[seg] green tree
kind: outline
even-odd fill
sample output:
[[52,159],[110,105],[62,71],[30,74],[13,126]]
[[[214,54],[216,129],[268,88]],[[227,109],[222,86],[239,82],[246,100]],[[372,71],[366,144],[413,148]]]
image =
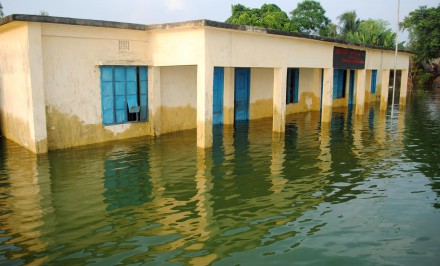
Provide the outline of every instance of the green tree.
[[421,6],[417,9],[409,13],[408,17],[405,17],[401,25],[405,29],[409,30],[409,48],[417,53],[415,59],[416,63],[427,63],[431,59],[440,58],[440,3],[437,7],[427,8],[427,6]]
[[295,32],[298,32],[306,34],[320,35],[324,35],[330,22],[329,18],[325,16],[325,12],[326,12],[319,2],[315,0],[303,0],[302,2],[298,3],[297,7],[291,12],[291,25],[290,29]]
[[0,18],[3,18],[4,16],[3,9],[3,7],[0,1]]
[[331,22],[327,25],[327,27],[321,31],[321,35],[327,37],[337,39],[335,38],[339,38],[338,30],[338,26],[335,24]]
[[286,13],[274,4],[263,4],[261,8],[250,8],[243,6],[245,5],[237,4],[232,6],[232,15],[226,21],[226,23],[244,25],[267,28],[271,29],[284,30],[289,30],[289,19]]
[[41,10],[39,14],[41,16],[49,16],[49,13],[47,11]]
[[359,30],[358,29],[361,22],[362,21],[358,18],[355,10],[351,11],[347,11],[343,13],[339,16],[337,18],[339,22],[339,26],[340,32],[341,37],[344,38],[350,33],[354,33]]
[[388,22],[381,20],[368,19],[360,22],[356,32],[348,32],[345,38],[346,41],[359,43],[376,46],[387,47],[392,48],[395,44],[395,34],[388,26]]

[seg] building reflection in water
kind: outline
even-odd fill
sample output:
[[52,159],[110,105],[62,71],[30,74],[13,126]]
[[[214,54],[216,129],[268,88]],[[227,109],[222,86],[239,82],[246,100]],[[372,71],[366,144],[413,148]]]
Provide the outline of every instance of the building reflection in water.
[[[7,147],[2,167],[7,171],[8,188],[0,187],[0,191],[10,194],[8,213],[2,215],[2,229],[9,235],[18,235],[5,243],[26,247],[28,262],[39,263],[47,262],[62,263],[150,262],[159,263],[178,261],[196,265],[207,264],[240,251],[247,251],[288,239],[290,244],[287,250],[296,248],[306,236],[325,228],[325,222],[307,224],[302,217],[324,203],[339,203],[355,199],[357,194],[366,192],[357,186],[365,177],[373,175],[376,170],[372,165],[381,163],[382,170],[392,166],[393,162],[383,162],[405,144],[405,110],[400,110],[396,122],[397,131],[390,131],[386,114],[380,113],[378,108],[370,106],[369,114],[361,117],[354,115],[351,109],[335,109],[331,124],[320,124],[320,112],[287,116],[286,121],[286,134],[272,133],[271,119],[263,119],[237,125],[213,128],[213,149],[196,149],[194,130],[152,138],[137,139],[49,153],[47,157],[38,158],[22,151],[26,158],[22,158]],[[10,258],[22,258],[15,253]]]

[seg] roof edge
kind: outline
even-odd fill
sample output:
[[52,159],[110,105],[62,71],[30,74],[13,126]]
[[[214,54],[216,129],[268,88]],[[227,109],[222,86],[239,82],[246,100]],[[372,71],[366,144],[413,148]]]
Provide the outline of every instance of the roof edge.
[[141,30],[145,30],[145,25],[141,24],[126,23],[120,22],[116,22],[100,20],[82,19],[63,17],[47,16],[35,15],[17,14],[13,14],[0,19],[0,26],[14,21],[31,22],[49,23],[70,25],[89,26],[99,27],[116,28],[122,29]]
[[[366,48],[379,50],[396,51],[392,48],[370,45],[359,43],[348,42],[340,39],[326,37],[314,35],[310,35],[299,33],[287,31],[278,30],[249,26],[245,25],[231,24],[209,20],[203,20],[205,26],[243,31],[262,33],[273,35],[301,38],[340,44],[360,47],[361,48]],[[416,54],[412,51],[399,49],[398,51],[403,53]]]
[[[151,30],[169,29],[187,27],[209,27],[227,29],[267,34],[272,35],[300,38],[346,45],[364,48],[379,50],[394,51],[394,49],[390,48],[356,43],[348,42],[343,40],[313,35],[270,29],[241,25],[224,23],[205,19],[180,22],[147,25],[130,23],[107,21],[101,20],[83,19],[62,17],[34,15],[18,14],[13,14],[0,19],[0,26],[10,23],[14,21],[31,22],[49,23],[71,25],[84,26],[101,27],[123,29],[138,30],[142,31]],[[415,54],[414,52],[406,50],[399,50],[399,52],[411,54]]]

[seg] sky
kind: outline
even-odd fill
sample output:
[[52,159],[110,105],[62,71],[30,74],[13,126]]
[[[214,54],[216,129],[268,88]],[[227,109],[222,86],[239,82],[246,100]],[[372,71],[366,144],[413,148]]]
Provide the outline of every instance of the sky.
[[[249,7],[260,7],[265,3],[274,3],[287,13],[293,10],[301,0],[74,0],[0,0],[5,15],[14,14],[37,14],[41,11],[45,11],[54,16],[115,21],[143,24],[153,24],[193,20],[206,19],[223,22],[231,15],[231,5],[239,3]],[[335,23],[337,23],[337,16],[346,11],[355,10],[359,18],[364,19],[372,18],[388,21],[391,28],[395,29],[397,18],[397,0],[319,0],[326,11],[326,15]],[[434,7],[440,4],[440,0],[400,0],[400,21],[412,11],[423,5]],[[399,41],[407,39],[407,34],[403,32]]]

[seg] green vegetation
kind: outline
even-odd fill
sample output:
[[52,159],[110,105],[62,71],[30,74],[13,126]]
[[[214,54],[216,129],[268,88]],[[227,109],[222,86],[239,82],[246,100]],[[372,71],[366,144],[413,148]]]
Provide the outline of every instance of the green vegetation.
[[[440,3],[437,7],[429,8],[422,6],[412,12],[405,18],[401,24],[401,26],[409,31],[409,42],[408,47],[417,53],[414,57],[414,62],[411,70],[411,74],[415,85],[420,88],[425,88],[432,84],[433,80],[440,75],[439,70],[439,65],[438,61],[440,57]],[[437,58],[437,63],[433,62]]]
[[387,47],[391,48],[395,46],[396,34],[388,27],[388,23],[386,21],[380,20],[369,19],[364,21],[359,21],[356,26],[354,30],[350,30],[345,34],[345,39],[350,42],[360,43],[377,46]]
[[0,1],[0,18],[3,18],[4,16],[3,9],[3,7]]
[[277,5],[273,4],[264,4],[260,9],[256,8],[249,8],[239,4],[232,6],[232,16],[226,20],[226,23],[244,25],[280,30],[289,30],[290,26],[290,21],[286,13],[280,9]]
[[330,22],[329,18],[325,16],[325,12],[326,12],[319,2],[314,0],[305,0],[297,4],[297,8],[295,8],[291,13],[291,25],[290,30],[294,32],[299,32],[311,35],[323,35],[327,28]]
[[260,8],[250,8],[240,4],[232,5],[232,15],[226,21],[226,23],[245,25],[280,30],[302,33],[312,35],[318,35],[353,42],[392,48],[395,44],[395,34],[389,27],[388,23],[382,20],[376,20],[372,19],[362,20],[357,17],[356,11],[346,11],[339,16],[337,25],[334,23],[325,15],[326,11],[317,0],[304,0],[298,3],[297,7],[289,13],[291,15],[290,19],[287,14],[274,4],[265,4]]
[[413,50],[417,51],[416,62],[427,63],[430,59],[440,58],[440,3],[437,7],[429,8],[422,6],[418,9],[412,12],[405,18],[401,24],[401,26],[409,31],[409,43],[408,47]]

